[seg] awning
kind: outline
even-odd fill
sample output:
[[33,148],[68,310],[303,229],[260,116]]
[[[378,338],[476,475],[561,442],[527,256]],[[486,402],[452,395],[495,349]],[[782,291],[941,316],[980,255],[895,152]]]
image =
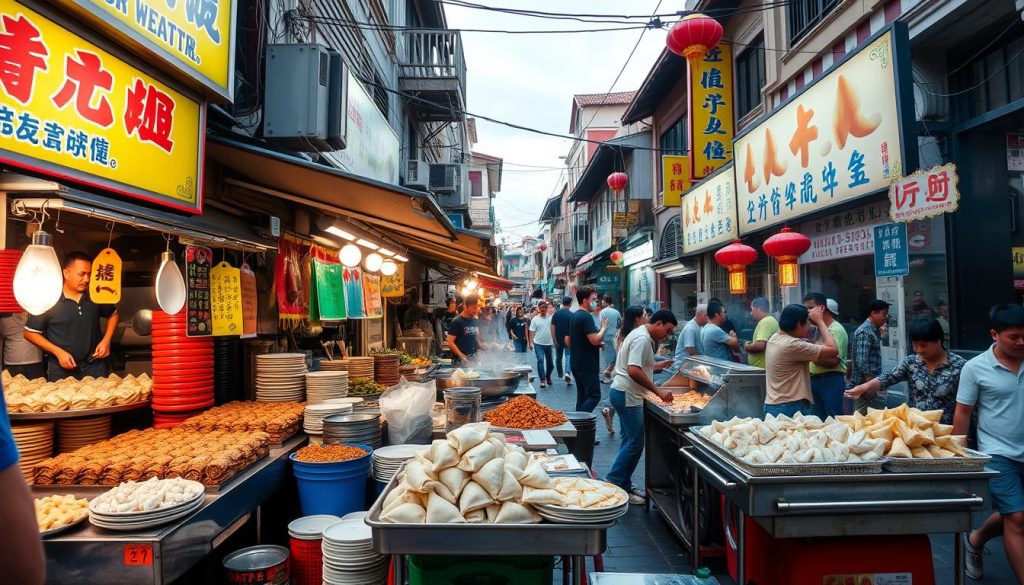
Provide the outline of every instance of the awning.
[[495,275],[477,273],[477,280],[480,286],[486,289],[493,289],[501,291],[511,291],[516,285],[516,283],[512,281]]
[[698,262],[697,260],[685,263],[677,259],[670,259],[659,261],[652,264],[652,267],[656,273],[665,278],[678,278],[696,275]]
[[617,169],[621,170],[621,166],[626,155],[635,149],[635,145],[627,143],[634,141],[636,134],[612,139],[599,144],[568,199],[571,202],[588,202],[596,196],[602,189],[606,188],[607,176]]
[[379,229],[418,256],[470,270],[487,272],[494,271],[493,251],[488,235],[456,228],[429,194],[369,179],[269,149],[264,145],[245,142],[240,138],[211,135],[207,142],[207,155],[238,177],[225,179],[241,186],[321,210],[352,221],[362,222]]

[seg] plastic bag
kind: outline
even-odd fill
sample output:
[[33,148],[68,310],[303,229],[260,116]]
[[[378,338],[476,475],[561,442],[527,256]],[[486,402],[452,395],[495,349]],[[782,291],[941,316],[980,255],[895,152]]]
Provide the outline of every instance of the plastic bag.
[[400,444],[428,444],[432,442],[433,426],[432,411],[436,396],[436,383],[432,380],[426,383],[410,382],[403,377],[399,384],[388,389],[379,399],[379,405],[382,417],[387,421],[389,443],[393,445]]

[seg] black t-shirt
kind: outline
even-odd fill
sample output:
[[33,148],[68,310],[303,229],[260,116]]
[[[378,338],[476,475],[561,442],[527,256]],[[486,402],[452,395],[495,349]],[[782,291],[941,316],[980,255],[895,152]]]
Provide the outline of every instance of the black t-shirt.
[[460,314],[449,323],[448,334],[455,336],[455,344],[463,354],[470,357],[476,354],[479,348],[480,319],[474,318],[468,318]]
[[107,304],[98,305],[91,300],[90,294],[86,291],[78,302],[61,295],[60,301],[42,315],[30,315],[26,324],[26,330],[41,333],[49,341],[72,355],[77,363],[82,364],[91,355],[102,338],[100,318],[108,318],[116,312],[116,306]]
[[451,322],[458,316],[458,312],[450,313],[446,312],[442,318],[442,325],[443,329],[446,334],[448,333]]
[[570,335],[571,327],[573,320],[573,312],[569,309],[563,307],[557,310],[552,317],[551,324],[554,326],[556,339],[554,341],[555,345],[559,346],[563,345],[564,336]]
[[598,372],[600,347],[593,345],[587,337],[587,335],[599,332],[592,315],[583,309],[572,314],[572,318],[570,334],[570,365],[573,370]]
[[510,332],[515,335],[516,339],[522,340],[526,340],[526,331],[530,321],[524,317],[522,318],[512,318],[510,325]]

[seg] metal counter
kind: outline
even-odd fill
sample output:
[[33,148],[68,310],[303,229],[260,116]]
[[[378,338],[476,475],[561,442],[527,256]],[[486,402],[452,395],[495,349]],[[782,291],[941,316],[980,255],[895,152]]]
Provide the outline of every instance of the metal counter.
[[[988,480],[998,474],[990,471],[943,473],[884,473],[859,475],[752,476],[741,467],[707,447],[699,438],[688,432],[683,437],[691,446],[683,447],[680,452],[696,471],[691,479],[693,487],[702,478],[723,494],[729,503],[736,506],[738,533],[735,538],[738,562],[738,583],[745,583],[745,516],[748,516],[775,538],[820,537],[954,533],[954,583],[963,585],[962,552],[962,534],[971,530],[971,512],[984,510],[989,494]],[[700,549],[693,551],[694,566],[699,566]],[[691,527],[693,539],[699,539],[699,527]]]
[[[272,448],[268,455],[233,479],[218,493],[206,493],[204,505],[192,515],[169,524],[142,532],[118,532],[101,529],[86,522],[69,531],[44,540],[48,583],[99,583],[164,584],[172,582],[201,560],[245,523],[253,513],[259,514],[260,505],[290,479],[288,455],[305,444],[307,437],[302,432],[278,447]],[[68,486],[62,493],[93,497],[97,491],[88,487]],[[55,490],[49,489],[36,495],[52,494]]]

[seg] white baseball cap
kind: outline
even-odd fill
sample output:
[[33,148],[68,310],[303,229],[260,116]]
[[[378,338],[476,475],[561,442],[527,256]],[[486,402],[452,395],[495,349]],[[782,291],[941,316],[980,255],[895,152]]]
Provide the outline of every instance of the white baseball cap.
[[839,306],[837,301],[833,299],[829,298],[827,301],[826,306],[829,312],[833,314],[834,316],[838,316],[839,312]]

